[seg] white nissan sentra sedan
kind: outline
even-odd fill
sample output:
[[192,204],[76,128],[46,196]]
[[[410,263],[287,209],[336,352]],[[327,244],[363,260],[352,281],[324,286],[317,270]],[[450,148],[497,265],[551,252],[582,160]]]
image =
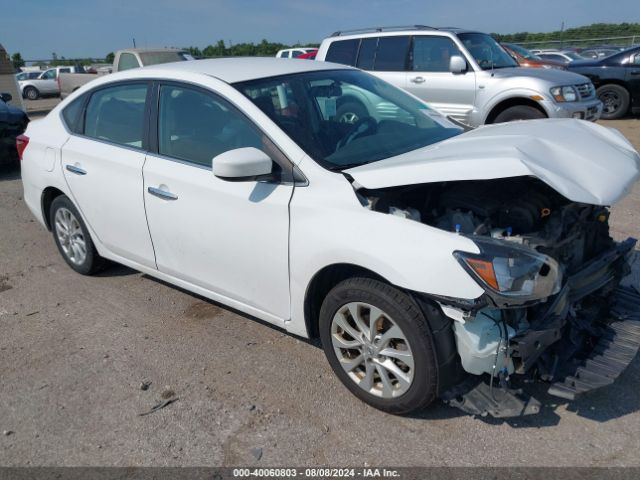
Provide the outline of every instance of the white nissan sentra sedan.
[[[25,203],[51,233],[63,258],[77,273],[91,274],[106,266],[105,259],[123,264],[236,309],[304,337],[319,338],[333,371],[352,393],[376,408],[402,414],[424,407],[438,397],[470,413],[500,417],[536,413],[540,403],[518,387],[536,381],[547,382],[550,393],[568,399],[611,383],[635,357],[640,343],[640,295],[624,281],[636,240],[614,241],[609,234],[609,207],[619,201],[639,178],[640,156],[618,131],[578,120],[534,120],[469,129],[444,117],[413,96],[357,69],[321,62],[256,58],[207,60],[147,67],[95,79],[64,101],[42,120],[32,122],[19,140]],[[335,112],[354,95],[368,97],[369,111],[359,119],[344,121]]]

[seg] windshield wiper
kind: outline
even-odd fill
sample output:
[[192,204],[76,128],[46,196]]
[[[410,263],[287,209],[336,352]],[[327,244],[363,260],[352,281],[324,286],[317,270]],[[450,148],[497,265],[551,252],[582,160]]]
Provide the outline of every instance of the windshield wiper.
[[373,161],[369,161],[365,162],[358,162],[349,164],[341,165],[335,165],[327,168],[331,171],[340,171],[348,169],[357,167],[371,163],[373,163]]

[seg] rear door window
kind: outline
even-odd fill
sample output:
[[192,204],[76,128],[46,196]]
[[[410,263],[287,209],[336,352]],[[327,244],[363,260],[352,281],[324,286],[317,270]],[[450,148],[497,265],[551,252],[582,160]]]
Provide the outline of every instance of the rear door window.
[[356,67],[365,70],[373,70],[377,46],[378,42],[378,37],[368,38],[362,39],[359,52]]
[[147,92],[147,84],[127,84],[101,89],[93,93],[86,108],[84,134],[90,137],[129,147],[142,148],[145,107]]
[[354,66],[356,62],[357,53],[360,41],[359,39],[334,41],[329,46],[325,60],[331,62]]
[[74,133],[82,133],[82,128],[83,128],[81,115],[82,115],[84,103],[87,95],[83,95],[73,101],[63,109],[62,116],[65,124],[70,131]]
[[410,40],[410,36],[389,36],[389,37],[379,37],[375,59],[374,71],[405,71],[406,67]]

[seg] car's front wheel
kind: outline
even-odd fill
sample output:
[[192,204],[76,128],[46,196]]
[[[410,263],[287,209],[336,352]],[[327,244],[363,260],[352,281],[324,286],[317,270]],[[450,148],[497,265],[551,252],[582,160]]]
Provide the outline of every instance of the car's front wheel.
[[333,370],[345,386],[360,399],[376,408],[390,413],[403,414],[426,407],[435,399],[437,391],[437,369],[432,338],[427,321],[419,307],[403,292],[382,282],[368,278],[351,278],[340,283],[329,292],[321,307],[319,323],[320,334],[324,351]]
[[30,100],[34,100],[38,99],[40,95],[38,90],[35,87],[29,86],[25,88],[24,93],[24,97]]
[[97,272],[102,269],[105,264],[104,258],[100,257],[92,241],[88,230],[75,206],[67,196],[61,195],[54,199],[50,208],[50,224],[54,239],[59,251],[69,266],[78,273],[89,275]]
[[628,111],[630,103],[630,96],[628,91],[624,87],[614,84],[602,85],[597,90],[597,95],[603,104],[603,110],[601,118],[607,120],[618,119],[624,116]]
[[545,114],[536,108],[528,105],[516,105],[506,109],[497,115],[493,123],[502,123],[519,120],[526,120],[547,118]]

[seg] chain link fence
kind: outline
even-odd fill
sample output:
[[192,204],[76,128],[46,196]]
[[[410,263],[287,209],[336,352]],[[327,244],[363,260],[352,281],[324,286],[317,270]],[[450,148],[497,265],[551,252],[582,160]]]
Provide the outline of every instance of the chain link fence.
[[586,48],[605,45],[611,46],[630,47],[640,44],[640,35],[632,36],[617,36],[581,39],[561,39],[534,41],[518,42],[513,42],[526,48],[531,49],[561,49],[574,47],[577,48]]

